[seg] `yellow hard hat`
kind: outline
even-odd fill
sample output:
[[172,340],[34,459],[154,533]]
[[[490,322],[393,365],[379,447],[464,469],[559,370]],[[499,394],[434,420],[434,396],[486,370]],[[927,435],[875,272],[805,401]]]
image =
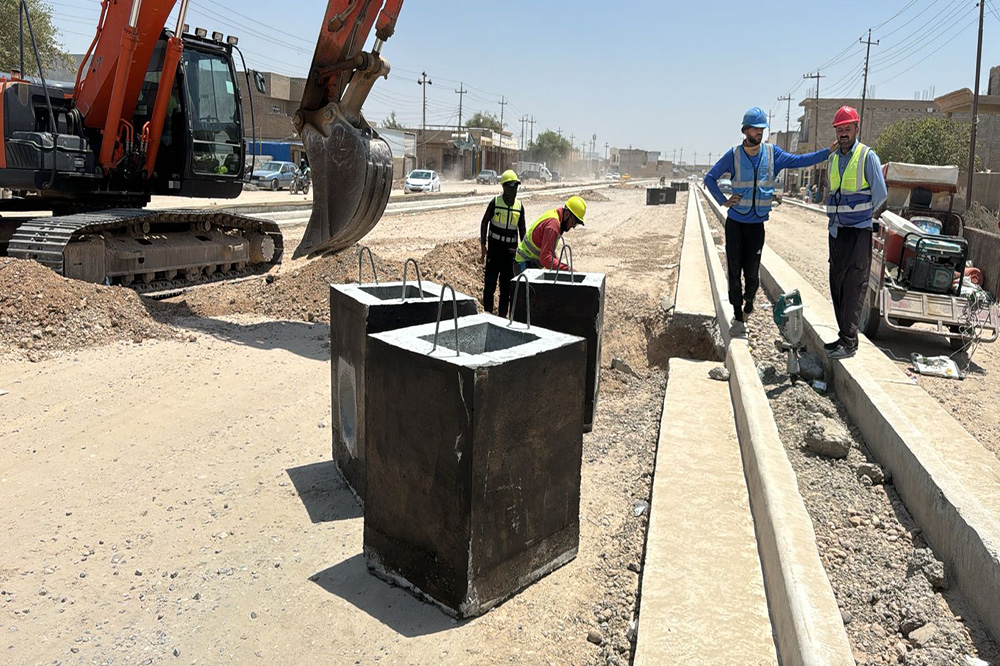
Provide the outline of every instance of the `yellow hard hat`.
[[583,225],[587,206],[585,201],[579,196],[572,196],[566,201],[565,206],[578,220],[579,224]]
[[516,173],[513,170],[509,169],[504,171],[500,178],[500,183],[505,184],[509,182],[513,182],[519,184],[520,181]]

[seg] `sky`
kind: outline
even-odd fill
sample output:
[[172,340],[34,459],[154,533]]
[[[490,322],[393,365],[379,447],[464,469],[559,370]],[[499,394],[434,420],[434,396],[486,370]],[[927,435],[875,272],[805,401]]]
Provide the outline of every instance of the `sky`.
[[[376,124],[394,111],[399,122],[420,127],[423,91],[417,80],[424,71],[432,83],[427,88],[427,124],[457,124],[461,86],[463,121],[477,111],[502,114],[505,128],[521,136],[523,117],[535,118],[534,132],[559,131],[579,147],[596,135],[596,152],[604,155],[605,145],[660,151],[663,158],[706,163],[742,139],[739,128],[744,110],[755,105],[773,113],[772,128],[785,129],[787,104],[778,97],[792,96],[790,125],[795,128],[801,100],[815,92],[815,80],[802,77],[820,72],[820,97],[860,97],[868,29],[872,28],[869,97],[887,99],[931,98],[974,85],[979,10],[975,0],[840,0],[836,3],[799,2],[711,2],[635,1],[622,5],[586,0],[506,0],[502,2],[406,0],[394,34],[381,53],[393,66],[389,78],[377,83],[363,111]],[[296,76],[306,76],[327,3],[323,0],[190,0],[187,24],[236,35],[250,67]],[[67,52],[83,53],[91,41],[100,11],[100,0],[47,0]],[[990,67],[1000,65],[1000,0],[986,0],[980,89],[985,92]]]

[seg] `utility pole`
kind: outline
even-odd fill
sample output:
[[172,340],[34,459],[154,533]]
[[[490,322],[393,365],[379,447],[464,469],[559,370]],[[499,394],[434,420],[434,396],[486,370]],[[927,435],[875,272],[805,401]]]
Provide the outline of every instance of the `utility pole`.
[[[814,151],[818,150],[819,118],[820,104],[819,99],[820,83],[820,79],[825,77],[821,75],[819,69],[815,74],[811,74],[803,75],[803,79],[815,79],[816,84],[815,109],[815,113],[813,133],[814,139]],[[813,169],[813,178],[811,184],[815,184],[818,179],[818,172],[815,166]]]
[[680,164],[683,164],[683,146],[680,150]]
[[463,97],[464,95],[470,91],[464,89],[464,85],[460,81],[460,88],[454,92],[459,94],[460,100],[459,104],[458,119],[458,124],[460,130],[462,126]]
[[984,10],[985,0],[979,0],[980,11],[975,80],[971,121],[971,130],[966,199],[966,210],[971,209],[973,198],[973,180],[975,160],[978,117],[978,111],[983,34]]
[[501,107],[500,128],[500,135],[498,147],[498,163],[497,172],[502,171],[502,158],[503,130],[504,122],[503,122],[505,107],[508,104],[503,95],[499,103]]
[[697,168],[698,163],[697,160],[697,153],[695,150],[694,155],[693,167],[694,166],[696,170]]
[[528,121],[531,127],[530,130],[530,141],[529,148],[531,143],[532,145],[533,143],[533,130],[535,122],[536,122],[533,116],[532,116],[530,121]]
[[673,149],[673,161],[674,165],[678,165],[677,158],[677,149]]
[[557,133],[560,138],[562,138],[562,132],[561,127],[557,129]]
[[859,123],[859,141],[861,138],[861,133],[864,127],[864,115],[867,92],[867,83],[869,67],[870,49],[872,44],[879,45],[879,40],[871,42],[871,30],[869,27],[867,40],[863,40],[859,38],[859,42],[866,44],[866,52],[862,96],[862,100]]
[[[793,96],[789,95],[778,97],[778,101],[786,101],[787,106],[786,113],[786,122],[785,145],[781,147],[787,152],[790,152],[790,102]],[[784,188],[787,193],[790,170],[785,170]]]
[[595,149],[596,140],[597,138],[595,132],[592,136],[590,147],[590,153],[587,157],[587,161],[588,169],[593,168],[593,156]]
[[610,143],[606,142],[604,148],[605,146],[605,161],[606,163],[609,158],[609,147]]
[[528,120],[528,116],[524,115],[520,120],[521,124],[521,133],[520,137],[521,151],[523,152],[525,149],[525,140],[526,128]]
[[[423,100],[422,110],[423,109],[421,133],[421,139],[425,139],[426,127],[426,94],[427,86],[432,84],[425,71],[421,75],[421,79],[417,79],[417,83],[422,86]],[[419,150],[419,141],[417,142],[418,150],[418,164],[420,163],[419,158],[420,151]]]
[[571,146],[569,170],[572,174],[576,147],[574,143],[575,139],[575,133],[570,135],[570,144]]

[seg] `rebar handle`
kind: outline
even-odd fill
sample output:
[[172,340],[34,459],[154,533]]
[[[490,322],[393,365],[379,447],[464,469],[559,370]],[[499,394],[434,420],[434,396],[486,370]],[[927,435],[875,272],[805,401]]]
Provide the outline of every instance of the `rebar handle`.
[[402,292],[401,299],[405,301],[407,297],[406,293],[407,279],[407,273],[408,267],[411,262],[414,265],[417,277],[418,283],[419,298],[423,298],[422,281],[421,273],[417,261],[413,258],[407,258],[404,264],[402,283]]
[[379,284],[376,267],[372,251],[368,246],[361,246],[359,254],[358,265],[358,284],[362,285],[362,277],[363,259],[365,253],[367,250],[374,279],[376,285]]
[[571,247],[563,239],[562,246],[559,257],[557,261],[556,274],[555,272],[554,282],[558,282],[558,276],[561,269],[562,261],[567,251],[569,252],[569,263],[570,281],[573,282],[574,271],[573,262],[573,255]]
[[514,280],[515,284],[510,306],[508,327],[512,326],[513,322],[513,318],[516,306],[519,289],[519,285],[523,278],[526,285],[525,291],[526,307],[526,327],[530,330],[530,283],[526,274],[522,272]]
[[453,310],[454,324],[455,346],[456,356],[460,356],[459,345],[457,302],[457,296],[453,287],[449,284],[444,284],[441,289],[433,345],[431,355],[436,350],[443,305],[445,290],[451,290],[453,298]]

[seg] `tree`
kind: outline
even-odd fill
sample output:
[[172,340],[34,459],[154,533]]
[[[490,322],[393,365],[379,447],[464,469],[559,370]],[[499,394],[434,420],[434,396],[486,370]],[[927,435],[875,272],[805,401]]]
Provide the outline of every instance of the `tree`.
[[382,123],[382,127],[388,129],[399,130],[404,129],[404,126],[397,120],[395,111],[393,110],[388,117],[384,119]]
[[572,150],[569,140],[552,131],[544,131],[537,136],[535,141],[530,144],[530,151],[534,160],[545,162],[560,162],[566,158]]
[[464,125],[469,128],[480,128],[489,129],[495,131],[501,131],[501,127],[500,122],[496,115],[485,112],[476,112]]
[[[41,0],[27,0],[28,11],[35,36],[35,40],[43,68],[47,71],[70,60],[57,39],[58,31],[52,23],[52,9]],[[0,0],[0,71],[9,71],[19,68],[21,59],[19,19],[21,0]],[[28,28],[27,21],[24,21],[24,56],[25,76],[39,74]]]
[[[948,118],[926,118],[901,120],[890,126],[880,134],[873,147],[883,163],[892,161],[916,164],[937,165],[957,165],[961,167],[967,166],[971,136],[971,125]],[[977,156],[977,168],[980,161]]]

